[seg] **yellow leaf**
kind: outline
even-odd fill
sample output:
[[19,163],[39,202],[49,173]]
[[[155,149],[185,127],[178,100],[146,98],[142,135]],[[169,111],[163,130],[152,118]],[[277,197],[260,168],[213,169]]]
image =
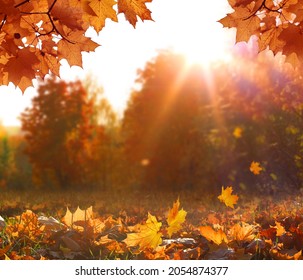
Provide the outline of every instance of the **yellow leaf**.
[[203,236],[209,241],[211,241],[218,245],[219,245],[223,242],[228,243],[228,240],[226,234],[220,229],[217,231],[215,231],[212,227],[208,226],[201,226],[200,228],[200,232],[202,236]]
[[92,0],[89,4],[89,5],[92,9],[96,15],[97,16],[89,16],[89,20],[92,26],[95,28],[96,32],[99,32],[105,25],[105,20],[108,18],[116,22],[118,21],[116,12],[113,8],[113,5],[117,4],[116,3],[116,1],[112,0],[101,0],[103,1],[97,0]]
[[172,234],[180,230],[181,229],[181,225],[185,220],[187,212],[182,208],[180,211],[179,208],[180,204],[179,199],[173,204],[173,206],[169,211],[168,215],[167,222],[169,226],[167,230],[169,235],[170,238]]
[[218,198],[221,202],[225,203],[225,205],[229,207],[234,208],[234,204],[236,204],[238,200],[238,196],[237,195],[233,195],[231,194],[233,190],[231,186],[230,187],[226,187],[226,190],[222,185],[222,191],[221,195],[218,196]]
[[145,224],[144,225],[140,225],[140,229],[138,233],[132,233],[128,234],[126,239],[123,241],[129,246],[139,246],[141,250],[151,247],[151,248],[155,248],[162,243],[162,235],[159,231],[162,225],[162,223],[157,221],[156,217],[148,213],[148,218]]
[[250,171],[254,174],[256,175],[261,174],[259,173],[263,170],[261,166],[260,168],[260,164],[259,162],[255,162],[253,161],[250,166]]
[[[68,207],[65,215],[63,218],[63,222],[68,226],[70,227],[75,226],[75,224],[79,225],[80,224],[87,223],[93,216],[92,206],[84,210],[82,210],[78,207],[74,213],[71,213],[71,212]],[[74,227],[77,229],[79,229],[79,227]]]
[[286,232],[285,229],[281,224],[282,223],[280,223],[276,221],[275,223],[276,225],[275,227],[277,230],[276,236],[280,236],[282,235]]

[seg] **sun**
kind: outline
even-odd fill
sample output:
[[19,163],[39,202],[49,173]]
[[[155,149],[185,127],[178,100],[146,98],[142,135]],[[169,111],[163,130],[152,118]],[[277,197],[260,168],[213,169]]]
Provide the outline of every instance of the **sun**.
[[[218,61],[227,62],[231,60],[231,53],[228,48],[229,44],[228,43],[229,38],[227,38],[224,36],[215,35],[211,36],[210,32],[206,32],[206,34],[202,38],[198,39],[192,34],[189,34],[186,40],[179,42],[175,44],[174,49],[179,53],[183,54],[189,64],[198,64],[204,66],[208,66],[213,63]],[[207,37],[209,39],[203,39]]]
[[183,5],[175,6],[175,17],[172,24],[167,24],[168,31],[167,34],[171,31],[172,32],[168,35],[172,48],[179,53],[181,53],[185,56],[189,63],[200,64],[206,66],[215,61],[229,61],[231,58],[230,51],[234,44],[234,30],[226,29],[217,21],[226,14],[226,5],[219,0],[213,0],[212,3],[198,0],[187,0],[186,4],[191,7],[191,9],[185,8]]
[[229,31],[225,30],[218,24],[209,25],[202,21],[196,21],[191,25],[194,29],[190,32],[183,32],[181,36],[175,36],[173,43],[173,47],[178,53],[182,53],[191,64],[201,64],[202,66],[206,66],[212,63],[217,61],[221,61],[228,62],[231,58],[231,49],[233,46],[232,37]]

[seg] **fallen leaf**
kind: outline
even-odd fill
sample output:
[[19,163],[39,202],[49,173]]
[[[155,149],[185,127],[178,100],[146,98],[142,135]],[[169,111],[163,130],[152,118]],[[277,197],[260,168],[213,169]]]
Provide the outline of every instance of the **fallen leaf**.
[[179,208],[180,204],[179,199],[173,204],[173,206],[169,211],[168,215],[167,222],[169,226],[167,229],[167,231],[170,238],[174,232],[175,233],[181,229],[181,225],[185,220],[187,213],[183,208],[180,211]]
[[211,241],[218,245],[219,245],[223,242],[228,243],[228,240],[226,234],[220,229],[217,231],[215,231],[212,227],[208,226],[202,226],[199,228],[200,230],[201,235],[205,237],[208,241]]
[[67,226],[77,228],[75,229],[79,229],[79,226],[83,228],[82,224],[83,225],[87,224],[89,220],[93,218],[93,213],[92,206],[85,210],[81,210],[78,206],[74,213],[71,212],[67,206],[67,208],[66,213],[62,220]]
[[159,232],[162,225],[162,223],[157,221],[156,217],[148,213],[148,218],[145,224],[141,225],[140,226],[140,231],[137,233],[131,233],[127,234],[127,238],[123,241],[129,246],[137,246],[139,245],[140,250],[151,247],[151,248],[155,248],[162,243],[162,236],[161,232]]

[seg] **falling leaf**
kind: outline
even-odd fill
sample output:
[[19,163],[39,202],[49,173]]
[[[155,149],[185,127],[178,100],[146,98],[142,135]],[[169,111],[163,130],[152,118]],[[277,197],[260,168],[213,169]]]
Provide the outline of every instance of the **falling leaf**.
[[179,199],[173,204],[173,206],[169,211],[168,215],[167,222],[169,226],[167,229],[170,238],[172,235],[172,234],[180,230],[181,229],[181,225],[185,220],[187,213],[183,208],[180,211],[179,208],[180,204]]
[[233,208],[234,208],[234,204],[236,204],[238,200],[238,196],[237,195],[233,195],[231,194],[233,190],[231,186],[227,187],[226,188],[225,190],[223,186],[222,187],[222,191],[221,195],[218,196],[218,199],[222,202],[224,202],[226,206]]
[[233,132],[233,136],[237,139],[241,138],[242,136],[242,132],[243,132],[242,128],[238,127],[236,127]]
[[261,167],[260,168],[260,163],[258,162],[253,161],[250,166],[250,170],[253,174],[257,175],[261,173],[260,172],[264,169]]
[[145,224],[141,225],[140,226],[140,231],[137,233],[132,233],[128,234],[126,239],[123,241],[129,246],[139,246],[141,250],[151,247],[151,248],[155,248],[162,243],[162,236],[161,232],[159,232],[162,225],[162,223],[157,221],[156,217],[148,213],[148,218]]
[[208,226],[202,226],[199,228],[202,236],[203,236],[208,240],[213,242],[218,245],[219,245],[223,242],[228,243],[228,240],[226,234],[220,229],[217,231],[215,231],[212,227]]

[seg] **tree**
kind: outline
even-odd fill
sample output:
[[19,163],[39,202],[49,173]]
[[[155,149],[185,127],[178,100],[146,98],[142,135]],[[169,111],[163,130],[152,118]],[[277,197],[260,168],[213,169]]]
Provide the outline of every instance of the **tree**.
[[79,81],[68,83],[54,79],[49,79],[38,88],[38,96],[34,97],[31,108],[27,108],[21,115],[22,129],[24,131],[27,144],[25,151],[28,156],[33,167],[33,174],[43,185],[49,183],[64,188],[80,186],[84,186],[87,182],[86,164],[90,157],[89,142],[92,136],[91,116],[93,109],[93,102],[87,92]]
[[193,188],[201,185],[203,178],[210,178],[208,165],[202,166],[208,158],[207,145],[202,127],[207,119],[199,118],[205,111],[202,105],[210,98],[206,92],[206,85],[201,78],[198,69],[188,69],[182,56],[163,51],[155,59],[147,63],[144,69],[139,72],[138,82],[141,89],[133,91],[130,101],[124,115],[122,131],[125,143],[125,152],[130,164],[129,176],[134,176],[134,183],[141,184],[147,188],[169,189],[173,190],[185,188]]
[[247,41],[254,35],[257,36],[259,45],[259,51],[262,51],[268,48],[270,50],[275,54],[282,52],[286,57],[286,61],[295,65],[303,59],[303,51],[302,44],[303,36],[302,32],[303,20],[303,2],[300,0],[281,0],[277,1],[273,0],[228,0],[229,4],[233,8],[234,12],[230,13],[219,21],[225,27],[231,28],[235,27],[237,29],[236,42]]
[[[146,2],[152,2],[152,0],[46,0],[0,0],[0,85],[8,85],[9,81],[17,86],[23,91],[28,87],[32,85],[32,80],[38,77],[43,78],[50,73],[59,76],[60,61],[65,58],[70,65],[82,66],[82,61],[81,52],[87,52],[94,51],[99,45],[86,36],[86,32],[89,27],[93,27],[96,32],[100,32],[105,25],[106,19],[114,21],[118,21],[117,14],[123,13],[128,21],[135,27],[137,20],[137,15],[143,20],[152,20],[150,11],[146,6]],[[117,3],[117,9],[113,8]]]

